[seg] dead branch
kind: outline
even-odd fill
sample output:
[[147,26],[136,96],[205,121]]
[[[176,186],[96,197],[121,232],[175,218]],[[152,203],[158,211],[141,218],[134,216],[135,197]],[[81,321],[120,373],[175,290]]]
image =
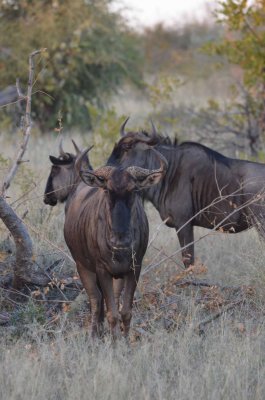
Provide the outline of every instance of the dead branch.
[[[33,246],[30,236],[24,223],[16,214],[10,205],[5,201],[6,192],[9,187],[11,182],[14,177],[26,151],[31,131],[31,103],[32,89],[34,82],[34,74],[35,70],[34,57],[42,52],[44,50],[36,50],[29,55],[29,75],[26,102],[25,125],[22,129],[24,138],[16,156],[13,164],[4,180],[0,194],[0,216],[8,230],[9,230],[14,239],[16,247],[16,257],[14,265],[14,272],[13,287],[20,288],[27,282],[43,285],[45,285],[49,282],[49,278],[44,274],[40,272],[34,262]],[[22,95],[21,94],[18,88],[18,96]],[[17,80],[17,87],[19,88],[19,84]]]
[[244,302],[244,299],[240,299],[226,306],[225,306],[217,312],[206,318],[199,323],[195,328],[194,331],[198,333],[203,335],[205,326],[221,316],[223,314],[232,309],[238,305]]
[[[34,57],[44,51],[44,49],[40,50],[33,51],[29,56],[29,76],[27,92],[26,101],[25,125],[23,128],[23,134],[24,138],[16,157],[14,162],[9,171],[3,183],[1,190],[1,196],[4,197],[7,189],[8,189],[12,180],[13,179],[20,164],[27,148],[28,143],[31,131],[31,103],[32,89],[34,81],[34,74],[35,70]],[[20,97],[20,89],[18,94]]]
[[219,284],[211,282],[199,280],[193,280],[195,279],[190,280],[186,279],[181,280],[181,281],[174,283],[175,286],[179,286],[183,287],[186,286],[205,287],[217,287],[221,289],[222,290],[239,290],[242,288],[239,286],[223,286]]
[[14,272],[13,287],[19,288],[26,282],[36,284],[43,286],[47,285],[50,280],[47,276],[39,271],[36,267],[34,260],[33,247],[31,239],[25,226],[23,222],[16,214],[10,206],[8,205],[3,197],[0,197],[0,214],[1,218],[13,237],[16,247],[16,258],[14,264]]

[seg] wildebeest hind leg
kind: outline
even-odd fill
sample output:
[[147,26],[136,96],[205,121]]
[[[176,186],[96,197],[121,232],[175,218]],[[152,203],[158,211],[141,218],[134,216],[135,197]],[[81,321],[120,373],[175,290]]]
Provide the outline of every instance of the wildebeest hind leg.
[[103,328],[102,309],[103,297],[101,292],[97,284],[96,274],[90,271],[86,268],[80,263],[77,263],[77,269],[80,276],[81,281],[88,295],[90,301],[91,309],[91,333],[92,337],[98,337],[102,332]]
[[182,249],[182,258],[185,268],[188,268],[189,266],[194,264],[194,240],[193,225],[189,224],[185,226],[178,232],[178,237],[180,245]]

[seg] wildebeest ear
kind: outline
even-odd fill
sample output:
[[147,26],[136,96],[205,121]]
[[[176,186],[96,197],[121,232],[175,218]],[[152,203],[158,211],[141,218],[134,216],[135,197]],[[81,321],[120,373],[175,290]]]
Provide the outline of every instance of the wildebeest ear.
[[106,181],[104,177],[99,175],[94,174],[93,172],[81,170],[80,172],[80,176],[84,183],[91,187],[102,188],[104,188],[106,185]]
[[164,172],[153,172],[152,174],[146,175],[138,176],[136,180],[136,184],[138,188],[138,189],[142,189],[150,187],[159,183],[163,177],[164,176]]
[[53,165],[65,165],[70,164],[73,160],[71,156],[70,155],[69,153],[69,158],[67,159],[57,158],[51,155],[49,157],[50,160]]

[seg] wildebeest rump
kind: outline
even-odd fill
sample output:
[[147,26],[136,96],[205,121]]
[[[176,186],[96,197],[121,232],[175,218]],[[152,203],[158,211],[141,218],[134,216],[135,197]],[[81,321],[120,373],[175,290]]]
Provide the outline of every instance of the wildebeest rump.
[[[101,167],[94,171],[81,168],[82,161],[86,153],[82,152],[77,158],[71,184],[68,183],[68,194],[61,192],[60,186],[65,186],[58,174],[56,183],[54,179],[53,168],[63,160],[51,158],[53,164],[50,177],[48,179],[47,190],[53,189],[53,193],[45,192],[44,202],[55,206],[55,199],[66,201],[66,209],[64,232],[66,242],[76,263],[80,277],[90,299],[92,318],[92,335],[98,335],[103,318],[103,298],[105,299],[107,310],[107,317],[112,335],[116,337],[118,333],[119,314],[118,313],[120,292],[122,287],[120,283],[124,280],[124,292],[121,312],[124,334],[127,335],[129,331],[133,298],[140,272],[142,260],[146,250],[148,239],[148,223],[139,193],[141,189],[157,184],[162,178],[165,172],[167,164],[162,156],[155,152],[155,156],[160,162],[160,168],[149,170],[132,166],[125,168],[118,168],[110,166]],[[78,183],[79,173],[83,181]]]
[[156,186],[143,191],[144,198],[151,201],[160,214],[162,220],[166,220],[166,225],[175,228],[182,248],[183,263],[186,267],[194,263],[194,238],[193,227],[198,226],[211,229],[218,229],[223,232],[238,233],[255,225],[262,232],[265,217],[264,198],[265,176],[265,164],[229,158],[201,144],[192,142],[185,142],[179,145],[167,137],[157,134],[154,128],[151,136],[144,132],[124,132],[125,123],[121,132],[123,136],[115,146],[108,162],[114,165],[128,165],[132,163],[147,168],[152,168],[155,162],[152,152],[147,145],[154,145],[154,148],[164,155],[168,163],[168,168],[164,179]]

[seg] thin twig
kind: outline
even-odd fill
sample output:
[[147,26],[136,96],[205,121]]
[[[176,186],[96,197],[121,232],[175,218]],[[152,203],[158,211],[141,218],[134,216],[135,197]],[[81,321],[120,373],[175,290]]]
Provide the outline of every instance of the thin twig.
[[44,302],[51,303],[72,303],[75,301],[73,300],[54,300],[44,299],[46,300],[41,299],[37,299],[31,296],[25,294],[18,290],[12,289],[1,288],[1,290],[9,293],[16,294],[23,297],[30,299],[36,302],[46,303]]
[[[176,251],[169,256],[168,256],[164,258],[158,262],[152,265],[152,264],[148,265],[144,270],[141,275],[143,276],[151,270],[162,264],[164,262],[171,258],[171,257],[176,255],[193,244],[197,243],[206,237],[217,233],[218,229],[221,228],[228,219],[237,212],[258,201],[262,198],[258,197],[262,195],[257,194],[256,196],[242,204],[241,206],[234,209],[231,213],[226,216],[216,225],[213,228],[210,232],[203,235],[197,239],[187,244]],[[212,202],[212,203],[201,210],[191,218],[177,230],[177,234],[179,232],[198,215],[206,210],[214,204],[214,202]],[[234,195],[234,193],[227,196],[223,196],[221,200],[226,199]]]

